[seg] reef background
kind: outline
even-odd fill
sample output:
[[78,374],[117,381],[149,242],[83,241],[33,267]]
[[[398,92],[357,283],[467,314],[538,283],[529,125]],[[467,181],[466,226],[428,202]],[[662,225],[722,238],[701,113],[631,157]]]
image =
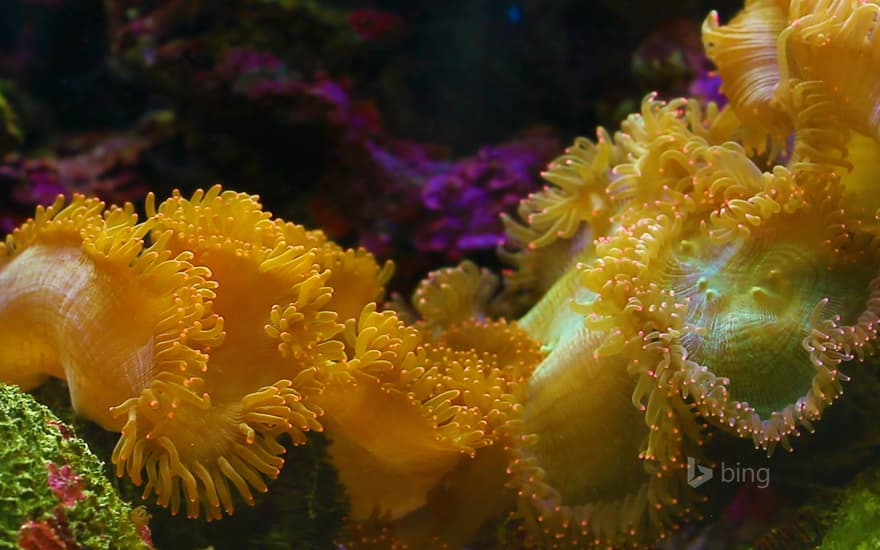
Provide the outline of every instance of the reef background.
[[[645,1],[395,2],[242,1],[235,4],[175,1],[121,1],[9,0],[0,9],[0,229],[10,230],[58,193],[86,192],[113,202],[141,201],[149,189],[164,197],[174,187],[187,193],[215,182],[260,196],[274,214],[323,230],[343,245],[363,244],[381,259],[393,258],[398,266],[390,288],[406,296],[427,271],[466,258],[498,269],[495,248],[503,233],[497,214],[514,210],[517,200],[541,185],[537,172],[577,135],[590,135],[597,123],[613,128],[652,89],[667,97],[689,94],[719,101],[699,40],[699,24],[711,8],[726,19],[742,6],[739,1],[693,1],[664,5]],[[774,494],[756,493],[749,485],[727,488],[705,533],[688,530],[676,546],[739,537],[763,548],[810,546],[810,526],[821,521],[825,503],[846,501],[842,487],[876,457],[876,375],[867,375],[854,399],[834,408],[796,458],[780,454],[773,458]],[[151,524],[156,547],[275,548],[325,548],[345,512],[344,496],[325,460],[321,436],[311,436],[313,444],[289,450],[287,466],[270,496],[230,520],[197,528],[156,508]],[[67,415],[100,457],[108,457],[115,437]],[[63,391],[59,384],[40,389],[37,398],[64,412]],[[755,460],[747,443],[726,441],[732,462]],[[858,449],[837,444],[853,432],[864,434]],[[125,497],[137,498],[136,490],[110,476]],[[876,489],[876,475],[864,475],[857,483]],[[293,516],[309,521],[280,525],[276,518]]]
[[150,189],[162,196],[175,187],[185,192],[214,181],[260,196],[276,215],[321,228],[342,245],[363,244],[381,258],[396,257],[399,266],[392,287],[407,294],[424,272],[467,256],[493,266],[495,246],[503,235],[497,213],[514,209],[518,199],[540,185],[537,173],[575,136],[590,132],[598,123],[614,127],[651,89],[669,97],[686,93],[694,80],[709,70],[699,39],[699,23],[710,8],[730,16],[739,3],[691,1],[660,9],[649,2],[366,2],[246,1],[233,4],[172,1],[155,2],[34,0],[4,2],[0,14],[0,90],[17,116],[18,135],[8,137],[0,173],[0,218],[5,231],[15,227],[38,205],[60,192],[85,191],[114,202],[139,199]]

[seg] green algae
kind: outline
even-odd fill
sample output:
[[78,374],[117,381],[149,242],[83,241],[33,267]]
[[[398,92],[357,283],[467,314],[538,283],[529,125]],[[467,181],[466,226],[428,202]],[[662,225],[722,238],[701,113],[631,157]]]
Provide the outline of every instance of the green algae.
[[880,548],[880,499],[880,469],[874,468],[863,473],[846,489],[846,497],[837,512],[835,521],[824,538],[821,546],[822,550],[864,550]]
[[[19,531],[28,522],[42,523],[54,520],[60,512],[66,520],[68,541],[79,547],[92,550],[122,548],[126,549],[147,548],[138,533],[137,527],[130,519],[131,509],[104,476],[104,464],[89,449],[85,442],[79,438],[48,409],[14,387],[0,384],[0,509],[0,548],[18,548]],[[58,468],[68,467],[79,479],[68,503],[62,502],[49,484],[49,463]]]

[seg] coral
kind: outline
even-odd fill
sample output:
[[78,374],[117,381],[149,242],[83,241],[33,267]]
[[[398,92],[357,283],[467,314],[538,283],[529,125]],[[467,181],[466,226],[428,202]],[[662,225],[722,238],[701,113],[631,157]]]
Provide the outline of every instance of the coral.
[[414,238],[415,249],[424,252],[442,252],[448,260],[456,260],[467,254],[493,248],[504,240],[504,232],[498,218],[500,213],[511,210],[522,196],[538,188],[533,175],[549,160],[558,147],[554,139],[538,135],[501,145],[484,147],[474,156],[459,160],[450,168],[428,178],[422,186],[421,197],[426,215]]
[[136,173],[142,155],[155,143],[155,139],[141,135],[107,135],[93,144],[87,143],[75,144],[84,149],[82,153],[58,157],[26,158],[20,155],[8,155],[0,167],[0,176],[5,184],[13,187],[15,201],[29,207],[49,203],[60,193],[70,197],[73,193],[96,194],[107,200],[121,202],[144,195],[147,189]]
[[66,464],[60,468],[53,462],[50,462],[46,465],[49,472],[48,478],[48,482],[52,491],[62,504],[66,507],[71,507],[77,502],[85,498],[82,492],[82,480],[80,476],[73,472],[70,466]]
[[688,83],[696,76],[710,67],[702,46],[699,25],[688,19],[677,19],[666,22],[645,39],[632,55],[631,68],[638,80],[642,89],[663,90],[664,97],[673,97],[688,93]]
[[128,506],[105,478],[104,465],[75,434],[46,408],[12,386],[0,385],[0,433],[4,442],[0,455],[0,546],[7,548],[84,548],[95,549],[151,547],[139,533]]
[[399,16],[393,13],[374,10],[363,9],[359,10],[354,10],[348,14],[347,20],[353,31],[364,41],[372,41],[384,38],[400,30],[403,24],[403,19]]
[[52,153],[44,151],[26,153],[13,151],[3,156],[0,162],[0,186],[3,190],[5,206],[2,221],[5,231],[10,232],[30,215],[36,205],[52,203],[57,195],[62,194],[69,198],[75,193],[95,196],[112,203],[120,203],[144,196],[148,189],[147,158],[168,140],[173,117],[167,112],[154,112],[141,118],[133,128],[125,132],[99,133],[68,138],[53,144]]
[[28,550],[76,550],[82,547],[76,542],[64,510],[60,508],[55,508],[53,516],[41,522],[29,521],[19,530],[18,546]]

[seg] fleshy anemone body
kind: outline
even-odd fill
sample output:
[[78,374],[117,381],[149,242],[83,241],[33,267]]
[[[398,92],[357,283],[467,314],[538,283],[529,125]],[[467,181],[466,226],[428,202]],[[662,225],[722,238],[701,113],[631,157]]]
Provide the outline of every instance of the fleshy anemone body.
[[[271,217],[252,196],[214,188],[187,199],[177,194],[156,207],[154,196],[147,199],[147,220],[139,225],[131,207],[107,209],[97,200],[77,197],[66,208],[60,199],[7,239],[0,276],[4,289],[0,322],[5,323],[4,338],[20,338],[26,345],[5,347],[3,378],[30,389],[51,375],[68,381],[75,409],[85,417],[122,434],[112,457],[120,476],[127,475],[161,505],[214,519],[233,513],[238,497],[251,505],[284,464],[279,438],[286,434],[294,444],[305,443],[304,431],[326,429],[332,441],[330,452],[351,497],[353,521],[376,517],[399,518],[424,506],[430,493],[461,461],[500,440],[517,408],[526,376],[542,356],[535,344],[513,325],[472,319],[472,310],[437,302],[428,321],[409,326],[394,311],[377,309],[391,265],[381,266],[364,250],[344,250],[321,234]],[[477,292],[484,276],[472,267],[461,274]],[[423,528],[415,528],[414,540],[434,540]]]
[[220,191],[218,186],[189,200],[176,195],[155,209],[152,198],[148,200],[148,217],[155,222],[154,236],[167,230],[169,249],[191,253],[195,262],[209,269],[219,290],[210,301],[211,314],[223,320],[210,339],[200,338],[193,344],[209,358],[200,369],[187,370],[188,377],[179,386],[165,386],[122,403],[113,413],[129,417],[113,458],[121,475],[124,470],[139,484],[142,470],[148,475],[145,495],[153,490],[162,502],[177,508],[178,482],[186,495],[189,515],[196,515],[195,503],[201,503],[209,517],[220,517],[221,509],[233,513],[229,483],[248,502],[253,503],[252,488],[262,492],[268,490],[261,476],[276,477],[283,463],[284,447],[275,441],[283,433],[288,433],[296,444],[304,442],[302,431],[322,428],[315,418],[322,412],[304,398],[321,390],[314,378],[319,362],[332,360],[340,347],[326,342],[339,331],[335,312],[323,309],[330,299],[331,290],[323,284],[330,272],[318,270],[313,244],[322,238],[272,220],[251,195]]
[[[747,439],[771,453],[777,445],[792,449],[791,438],[820,418],[825,408],[842,394],[847,377],[839,368],[873,353],[878,330],[878,238],[875,221],[850,200],[853,186],[866,186],[864,179],[847,176],[852,167],[838,155],[846,150],[846,134],[826,126],[837,119],[828,106],[789,116],[796,133],[787,163],[769,166],[738,143],[765,130],[749,128],[732,107],[721,111],[686,100],[660,102],[649,96],[612,139],[600,128],[596,144],[581,139],[550,166],[545,178],[554,185],[522,201],[519,222],[508,220],[511,241],[523,248],[508,256],[516,265],[507,288],[542,296],[520,323],[549,353],[530,379],[519,437],[514,439],[512,470],[537,544],[550,547],[641,546],[665,537],[698,514],[699,495],[686,485],[685,456],[709,461],[701,447],[709,424]],[[542,265],[562,270],[552,285],[541,279]],[[795,92],[794,103],[803,106],[812,87]],[[578,241],[581,235],[593,235],[591,244]]]
[[[203,299],[212,295],[213,284],[205,280],[208,271],[189,264],[190,254],[173,255],[164,248],[164,238],[145,250],[140,240],[150,228],[149,224],[136,225],[132,208],[106,210],[100,201],[79,197],[64,208],[61,199],[48,208],[38,208],[35,218],[10,235],[0,249],[2,296],[3,379],[30,390],[51,375],[68,380],[75,408],[108,429],[119,429],[122,423],[109,413],[114,400],[140,393],[147,385],[155,362],[162,368],[176,361],[198,363],[203,356],[185,345],[170,346],[179,337],[180,325],[189,322],[213,322],[204,312]],[[95,386],[93,379],[102,379],[103,387]]]
[[176,195],[157,208],[149,198],[147,221],[138,225],[131,206],[106,210],[100,201],[77,197],[66,208],[60,199],[6,239],[0,275],[3,286],[2,312],[3,336],[25,343],[5,346],[2,377],[29,390],[50,375],[68,381],[74,407],[81,415],[122,434],[113,456],[119,475],[128,474],[137,485],[146,482],[144,496],[156,495],[160,504],[196,517],[202,508],[209,519],[234,511],[234,492],[252,504],[252,490],[266,491],[265,477],[275,477],[283,464],[278,436],[289,433],[294,443],[304,443],[303,431],[322,428],[316,419],[324,411],[306,398],[323,390],[316,378],[321,367],[344,359],[342,341],[332,340],[343,328],[336,317],[353,304],[334,298],[326,282],[332,276],[352,285],[356,297],[378,298],[385,275],[366,252],[342,250],[321,235],[270,217],[252,196],[222,191],[217,186],[188,200]]

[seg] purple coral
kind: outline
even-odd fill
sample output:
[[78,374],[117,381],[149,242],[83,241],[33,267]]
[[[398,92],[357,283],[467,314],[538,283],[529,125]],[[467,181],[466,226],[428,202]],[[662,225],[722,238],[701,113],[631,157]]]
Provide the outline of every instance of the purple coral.
[[74,432],[72,428],[66,424],[59,420],[53,419],[47,423],[52,426],[58,430],[62,436],[65,441],[69,440],[74,436]]
[[699,99],[702,103],[715,102],[719,107],[724,107],[727,103],[727,98],[721,91],[721,77],[715,70],[704,67],[698,73],[689,86],[688,95]]
[[0,230],[10,231],[22,222],[26,215],[32,212],[34,205],[52,203],[59,194],[70,196],[74,193],[98,196],[111,202],[118,203],[140,199],[148,189],[139,171],[143,163],[142,155],[155,143],[155,138],[121,134],[110,134],[67,144],[75,151],[64,156],[49,156],[41,158],[27,158],[15,152],[0,159],[0,202],[9,201],[0,212]]
[[250,98],[258,98],[266,96],[288,96],[299,90],[299,85],[296,78],[290,74],[285,63],[273,54],[247,47],[230,48],[219,60],[215,68],[215,73],[223,80],[229,83],[234,91]]
[[514,210],[521,197],[539,188],[538,173],[559,149],[557,140],[543,136],[533,136],[501,145],[484,147],[475,155],[456,162],[446,171],[432,177],[425,182],[421,195],[421,201],[427,213],[427,218],[413,240],[418,250],[445,253],[449,259],[457,259],[470,252],[491,249],[504,240],[504,231],[498,215]]

